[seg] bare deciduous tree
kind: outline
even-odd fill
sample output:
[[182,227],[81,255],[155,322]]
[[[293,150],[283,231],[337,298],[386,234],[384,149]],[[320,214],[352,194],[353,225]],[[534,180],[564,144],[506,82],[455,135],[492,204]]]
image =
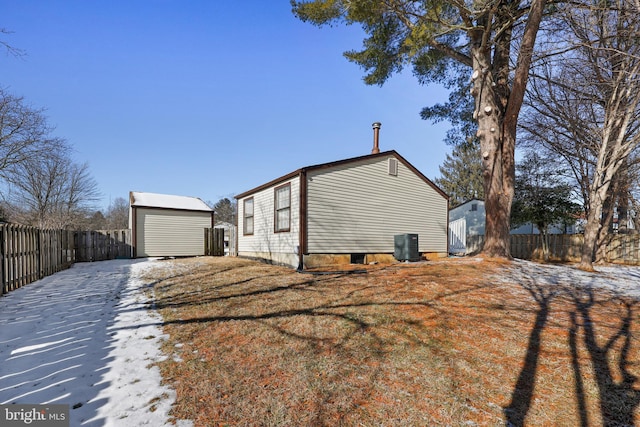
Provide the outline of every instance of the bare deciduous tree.
[[640,21],[634,4],[622,0],[614,3],[618,8],[599,9],[595,8],[591,9],[582,32],[576,31],[579,39],[588,51],[588,57],[592,59],[592,70],[601,92],[604,109],[600,130],[600,147],[589,192],[589,208],[580,265],[583,269],[591,269],[601,223],[602,210],[609,193],[609,188],[620,168],[640,141],[640,110],[640,46],[637,42],[637,35],[640,31]]
[[0,28],[0,33],[3,37],[0,40],[0,46],[9,54],[18,57],[22,56],[25,54],[23,50],[17,48],[9,44],[8,42],[4,41],[4,36],[14,33],[6,28]]
[[108,229],[127,229],[129,226],[128,218],[129,216],[129,204],[127,200],[122,197],[118,197],[113,200],[108,208],[106,217]]
[[38,158],[31,158],[15,166],[8,179],[12,187],[12,191],[9,196],[12,202],[22,213],[21,222],[41,228],[71,229],[80,228],[82,223],[92,210],[92,202],[96,201],[99,195],[97,184],[90,175],[87,164],[77,164],[72,162],[65,151]]
[[549,59],[536,69],[538,73],[530,88],[529,108],[534,112],[521,122],[534,140],[541,141],[565,159],[570,166],[580,187],[585,204],[586,222],[580,267],[591,271],[602,224],[603,210],[611,193],[613,183],[617,174],[640,141],[640,46],[637,42],[637,35],[640,31],[640,19],[636,5],[628,0],[618,0],[605,3],[581,3],[561,8],[559,15],[566,26],[566,43],[562,47],[561,61],[554,63]]
[[23,98],[12,95],[0,88],[0,179],[5,178],[11,168],[23,162],[36,158],[43,157],[52,152],[57,152],[66,148],[60,145],[60,140],[47,138],[51,131],[41,110],[33,109],[26,104]]
[[71,160],[69,144],[63,139],[51,136],[52,129],[42,111],[28,106],[22,97],[17,97],[0,88],[0,184],[2,184],[3,198],[11,208],[7,216],[13,221],[45,228],[77,228],[94,210],[91,205],[97,199],[99,194],[97,185],[91,176],[87,164],[76,164]]

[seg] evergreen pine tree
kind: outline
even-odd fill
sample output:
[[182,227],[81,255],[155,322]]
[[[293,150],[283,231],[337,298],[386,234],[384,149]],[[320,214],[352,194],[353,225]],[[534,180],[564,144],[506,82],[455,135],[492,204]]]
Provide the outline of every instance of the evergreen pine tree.
[[460,144],[454,148],[451,154],[447,154],[443,164],[439,168],[441,177],[435,180],[436,184],[446,193],[450,196],[450,207],[453,208],[471,199],[484,199],[482,168],[481,160],[478,146],[473,144]]

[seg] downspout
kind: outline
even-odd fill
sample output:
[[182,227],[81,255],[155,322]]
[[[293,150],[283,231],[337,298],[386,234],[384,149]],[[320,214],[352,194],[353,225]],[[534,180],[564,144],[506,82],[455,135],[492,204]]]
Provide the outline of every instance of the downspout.
[[[234,250],[232,256],[238,256],[239,232],[238,226],[239,224],[239,200],[236,196],[235,201],[236,199],[236,207],[234,216],[233,221],[233,225],[235,226],[234,235]],[[230,250],[230,254],[231,256],[231,252]]]
[[300,189],[299,200],[299,240],[298,253],[299,261],[297,270],[300,271],[304,270],[304,256],[307,252],[307,173],[305,169],[302,169],[299,176],[300,181],[299,184]]
[[[447,213],[446,217],[447,231],[447,248],[446,257],[448,257],[450,253],[450,241],[449,236],[450,238],[449,228],[450,220],[449,222],[450,214],[450,206],[449,202],[450,202],[449,198],[447,196]],[[466,247],[466,238],[465,240],[465,245]],[[466,252],[466,248],[465,247],[465,252]],[[465,232],[466,234],[466,229]]]

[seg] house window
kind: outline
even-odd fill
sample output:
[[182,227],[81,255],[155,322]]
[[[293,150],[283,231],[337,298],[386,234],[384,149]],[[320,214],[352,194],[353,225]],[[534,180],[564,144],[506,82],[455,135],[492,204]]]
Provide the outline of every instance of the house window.
[[474,212],[478,210],[478,205],[477,203],[473,203],[471,206],[471,211]]
[[283,232],[290,231],[291,213],[291,187],[289,183],[275,189],[275,201],[274,205],[275,209],[274,216],[275,214],[275,232]]
[[243,208],[243,235],[250,235],[254,234],[254,198],[244,199]]

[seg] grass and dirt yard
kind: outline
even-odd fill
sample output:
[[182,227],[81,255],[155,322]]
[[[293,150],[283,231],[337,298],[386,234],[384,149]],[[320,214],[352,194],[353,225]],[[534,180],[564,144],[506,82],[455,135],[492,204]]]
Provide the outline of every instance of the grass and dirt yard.
[[178,392],[172,416],[194,420],[195,426],[346,426],[513,425],[552,426],[593,425],[624,426],[640,422],[637,408],[640,401],[639,302],[608,291],[582,288],[559,281],[550,286],[525,275],[504,273],[513,270],[512,263],[474,258],[456,259],[410,264],[350,266],[354,271],[298,273],[290,269],[237,258],[202,258],[167,260],[153,274],[156,308],[164,318],[164,331],[170,335],[163,348],[168,359],[158,363],[165,382]]

